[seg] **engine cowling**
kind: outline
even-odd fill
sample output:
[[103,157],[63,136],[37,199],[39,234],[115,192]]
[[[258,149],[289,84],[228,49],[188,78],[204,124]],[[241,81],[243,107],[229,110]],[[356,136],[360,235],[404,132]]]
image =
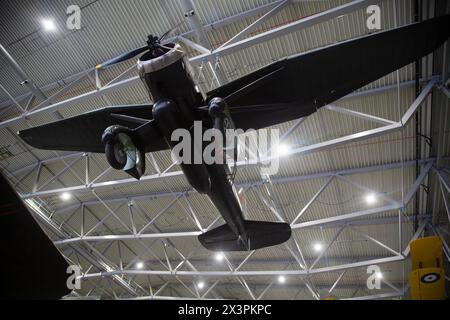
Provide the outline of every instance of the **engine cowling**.
[[105,153],[107,161],[112,168],[125,171],[133,177],[139,180],[145,174],[145,153],[137,147],[136,139],[132,130],[126,127],[116,125],[106,128],[102,137],[102,141],[105,146]]

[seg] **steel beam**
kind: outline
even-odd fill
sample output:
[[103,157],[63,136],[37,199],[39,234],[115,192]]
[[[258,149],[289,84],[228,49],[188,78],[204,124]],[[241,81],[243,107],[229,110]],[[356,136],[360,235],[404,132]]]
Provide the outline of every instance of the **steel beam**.
[[[206,32],[202,25],[195,9],[191,0],[180,0],[184,10],[185,10],[185,17],[188,21],[195,34],[198,41],[202,47],[210,51],[212,50],[212,46],[210,42]],[[215,57],[211,57],[206,60],[210,68],[219,85],[224,85],[227,81],[226,77],[221,67],[220,67],[218,59]]]
[[[403,117],[401,122],[396,123],[379,128],[369,130],[339,138],[295,149],[288,152],[285,156],[302,155],[323,150],[352,142],[356,142],[362,140],[393,132],[399,130],[405,126],[417,109],[423,102],[435,85],[436,81],[432,80],[413,103]],[[261,163],[265,163],[278,159],[279,155],[266,157],[264,159],[248,160],[238,162],[237,165],[256,165]]]
[[[411,80],[402,82],[398,83],[392,84],[376,88],[367,89],[361,90],[356,91],[336,101],[342,102],[353,99],[360,98],[364,97],[368,95],[375,95],[380,94],[391,91],[397,91],[398,89],[402,89],[414,87],[415,83],[415,80]],[[432,80],[439,80],[441,76],[437,75],[433,75],[432,77],[420,79],[420,83],[423,84],[427,83]]]
[[411,239],[410,242],[407,247],[403,252],[402,255],[405,257],[409,256],[410,252],[410,243],[415,240],[416,240],[421,237],[422,232],[426,229],[424,228],[428,225],[428,221],[424,221],[419,227],[416,232]]
[[331,294],[332,292],[338,284],[342,278],[346,273],[348,271],[344,270],[339,276],[333,284],[331,288],[329,289],[328,293]]
[[[56,241],[53,243],[56,245],[66,245],[71,243],[84,242],[94,242],[115,241],[132,240],[155,239],[164,239],[190,237],[196,237],[203,233],[200,231],[178,231],[180,232],[155,233],[131,235],[133,234],[115,235],[83,236]],[[309,226],[302,226],[301,229],[328,228],[338,228],[345,225],[356,226],[363,226],[378,225],[398,223],[398,217],[391,217],[389,218],[377,218],[363,219],[350,222],[344,219],[333,223],[328,223],[324,225],[318,224],[312,224]],[[431,219],[431,215],[419,215],[419,221]],[[411,222],[408,218],[404,218],[405,222]]]
[[17,63],[14,59],[2,45],[0,45],[0,50],[7,61],[19,78],[21,83],[21,85],[23,85],[27,86],[30,91],[37,97],[44,100],[47,98],[45,95],[38,87],[33,81],[33,80],[28,77],[23,70]]
[[[217,21],[207,24],[203,26],[204,30],[208,32],[230,25],[243,20],[258,16],[267,12],[271,10],[277,6],[285,0],[280,0],[265,4],[260,6],[237,14],[229,17],[226,17]],[[191,30],[181,35],[184,37],[191,37],[195,35],[195,30]],[[166,41],[167,42],[173,41],[176,37],[173,38]]]
[[388,293],[385,293],[372,295],[356,297],[351,298],[339,299],[342,300],[369,300],[386,299],[390,298],[401,297],[405,295],[405,293],[401,292],[392,292]]
[[[67,238],[68,234],[63,231],[50,219],[43,213],[39,207],[35,205],[34,206],[30,199],[27,203],[32,210],[33,215],[42,223],[48,227],[57,235],[62,238]],[[107,271],[113,270],[113,267],[104,262],[96,256],[92,257],[92,250],[90,254],[82,248],[76,246],[72,246],[72,249],[85,259],[98,268]],[[114,276],[118,284],[125,288],[127,291],[133,295],[137,295],[136,290],[120,276]]]
[[330,224],[334,224],[337,222],[349,221],[369,216],[377,214],[400,209],[402,205],[389,205],[383,207],[364,210],[347,214],[344,214],[328,218],[321,219],[300,223],[295,224],[290,227],[294,230],[322,226]]
[[[5,92],[8,97],[19,110],[21,113],[25,112],[26,108],[25,110],[19,103],[7,90],[4,86],[0,84],[0,88]],[[9,110],[11,106],[7,106],[0,114],[0,115]]]
[[313,203],[322,193],[328,186],[332,181],[334,179],[334,175],[333,175],[328,178],[328,179],[322,186],[318,191],[311,199],[303,208],[292,222],[291,225],[294,225],[298,220],[308,209]]
[[333,105],[328,105],[324,107],[324,108],[331,111],[340,113],[353,116],[362,119],[384,125],[390,125],[395,124],[395,121],[390,120],[375,116],[360,112],[359,112],[344,108]]
[[382,0],[357,0],[331,9],[296,21],[288,24],[257,35],[220,48],[209,54],[203,54],[193,58],[190,61],[194,64],[199,64],[203,61],[206,61],[217,56],[224,56],[249,47],[289,34],[296,31],[304,29],[329,20],[352,12],[361,9],[366,8],[370,5],[380,2]]
[[203,53],[207,53],[211,51],[207,49],[201,45],[198,44],[186,38],[179,36],[178,39],[186,45],[197,51]]
[[[80,161],[83,157],[81,156],[77,158],[76,158],[68,164],[65,165],[64,169],[57,173],[51,178],[47,181],[42,184],[43,185],[38,186],[39,178],[40,174],[40,170],[38,170],[38,174],[36,178],[35,185],[32,189],[36,191],[34,192],[40,192],[38,191],[42,189],[54,182],[58,179],[64,174],[71,169],[72,165],[73,166]],[[38,168],[42,169],[42,165]]]
[[438,170],[436,171],[440,181],[450,195],[450,179],[441,172],[441,171]]
[[350,227],[350,229],[354,231],[366,239],[389,251],[390,252],[395,255],[397,255],[402,254],[394,250],[380,241],[356,229],[357,228]]
[[[305,276],[307,277],[312,274],[317,274],[327,272],[332,272],[362,267],[374,264],[392,263],[406,259],[409,252],[404,256],[400,255],[391,257],[367,260],[329,267],[306,270],[278,270],[274,271],[270,270],[262,271],[232,271],[210,271],[174,271],[138,270],[114,270],[105,272],[85,274],[79,278],[82,280],[101,277],[109,277],[121,275],[147,275],[170,276],[174,276],[178,278],[180,276],[196,277],[200,276],[204,278],[208,277],[219,278],[233,276],[241,277],[246,276],[274,276],[278,275],[295,276]],[[419,236],[427,222],[423,222],[411,241],[415,239]]]
[[180,0],[180,4],[181,4],[184,10],[184,14],[191,28],[194,32],[195,36],[200,44],[205,48],[211,51],[212,46],[204,29],[191,0]]
[[70,83],[66,85],[58,91],[37,105],[31,109],[27,108],[25,113],[28,113],[41,108],[49,105],[53,103],[57,100],[57,98],[61,96],[70,90],[81,81],[90,76],[88,75],[90,74],[84,74]]
[[[399,130],[406,126],[412,116],[417,110],[419,106],[423,103],[434,87],[436,83],[436,80],[431,80],[427,85],[422,92],[416,99],[404,115],[401,122],[399,122],[381,127],[334,139],[299,148],[288,151],[283,157],[304,155],[349,143],[357,142],[363,140],[394,132]],[[273,156],[274,155],[261,159],[238,162],[238,165],[244,163],[254,164],[257,163],[268,163],[279,158],[279,155]]]
[[[284,2],[282,0],[255,8],[250,10],[221,20],[205,26],[204,29],[208,31],[257,15],[261,14],[270,10]],[[99,96],[98,95],[97,89],[79,96],[61,102],[50,108],[43,108],[27,114],[27,117],[33,116],[43,112],[49,112],[75,104],[80,98],[81,102],[87,98]],[[118,83],[102,88],[103,92],[100,94],[111,92],[123,87],[126,87],[140,82],[138,77],[133,77]],[[344,11],[348,10],[352,11],[352,6],[354,4],[353,10],[356,10],[358,6],[363,7],[379,1],[355,1],[351,3],[334,9]],[[0,128],[13,125],[23,120],[26,117],[22,115],[2,122],[0,124]],[[70,76],[62,81],[64,83],[70,83],[81,76],[95,69],[91,68]],[[59,81],[44,87],[45,90],[50,90],[60,85]],[[312,16],[307,18],[308,19],[315,17],[315,20],[327,15],[328,12],[318,13],[319,17]],[[194,31],[190,31],[181,35],[182,37],[186,37],[194,35]],[[17,98],[16,100],[24,99],[29,97],[28,93]],[[409,82],[399,85],[414,85],[415,81],[407,81]],[[2,102],[0,106],[5,106],[10,103]],[[395,89],[398,87],[393,85],[390,89]],[[177,38],[169,39],[167,41],[173,41]],[[337,13],[336,12],[330,16],[330,18]],[[300,20],[295,23],[299,23],[304,20]],[[355,96],[359,95],[359,92],[354,95]],[[337,15],[337,16],[342,15],[342,13]]]
[[406,207],[413,197],[418,190],[423,181],[428,174],[434,162],[429,162],[424,168],[419,176],[409,190],[403,204],[398,203],[390,204],[390,205],[378,208],[373,208],[361,211],[345,214],[340,215],[328,218],[305,222],[291,225],[292,230],[298,229],[307,228],[314,226],[321,226],[337,222],[350,221],[355,219],[372,215],[380,213],[402,209]]
[[331,246],[332,246],[339,236],[345,229],[346,228],[346,224],[339,229],[333,238],[327,245],[317,258],[314,261],[309,268],[309,271],[313,270],[314,266],[319,262],[328,251]]
[[[65,78],[43,86],[42,85],[41,89],[44,93],[45,92],[51,91],[58,88],[63,84],[64,85],[68,85],[75,81],[80,77],[94,70],[96,68],[91,68],[69,76]],[[28,93],[23,94],[15,98],[18,102],[26,100],[31,101],[33,96],[34,96],[32,92],[28,92]],[[5,101],[0,102],[0,108],[3,108],[11,104],[7,100]]]
[[446,87],[444,86],[440,86],[440,90],[450,99],[450,90]]
[[35,168],[40,165],[44,165],[56,162],[75,157],[79,157],[84,155],[84,153],[80,152],[76,153],[71,153],[66,155],[54,157],[42,160],[39,161],[21,168],[10,173],[5,173],[8,175],[12,176],[16,176],[26,171],[31,170]]
[[[237,22],[263,14],[268,11],[274,8],[284,0],[274,2],[270,3],[251,9],[223,19],[204,25],[204,29],[207,31],[215,30]],[[92,67],[58,81],[42,86],[41,90],[45,92],[50,91],[59,87],[61,83],[65,84],[69,84],[79,77],[91,72],[96,69]],[[188,38],[194,36],[195,32],[191,30],[179,35],[182,37]],[[31,96],[31,93],[27,93],[17,97],[16,100],[21,101],[27,99]],[[2,101],[0,104],[0,108],[3,108],[11,104],[9,101]],[[171,38],[167,39],[164,43],[176,41],[178,36]]]
[[134,234],[122,235],[115,235],[93,236],[87,236],[63,240],[55,241],[54,244],[57,245],[65,245],[73,243],[84,242],[91,242],[114,241],[135,240],[152,239],[186,237],[195,237],[203,233],[200,231],[193,231],[191,232],[183,232],[161,233],[140,234],[132,235]]
[[444,184],[441,180],[440,183],[440,188],[443,200],[447,215],[447,216],[450,223],[450,205],[448,199],[448,194],[445,193],[444,188]]
[[438,82],[438,80],[436,79],[431,79],[425,87],[417,97],[416,99],[407,111],[403,116],[400,122],[401,125],[404,126],[410,121],[412,117],[416,112],[417,110],[426,99],[428,96],[432,91]]
[[426,176],[428,176],[429,172],[434,164],[434,162],[430,162],[423,166],[420,174],[417,178],[413,185],[405,196],[403,201],[404,201],[403,207],[407,207],[406,206],[412,199],[421,185]]
[[392,199],[388,196],[382,193],[367,187],[349,179],[349,178],[338,175],[336,175],[337,178],[350,184],[351,185],[355,186],[355,187],[365,191],[366,192],[372,193],[388,202],[389,203],[394,204],[398,204],[398,201],[396,201]]
[[429,223],[429,225],[435,235],[440,237],[442,241],[443,245],[443,249],[444,253],[446,256],[448,261],[450,262],[450,248],[445,239],[444,235],[440,232],[439,228],[437,228],[431,223]]
[[[134,300],[138,301],[153,300],[165,300],[172,301],[180,300],[184,301],[199,300],[199,298],[193,297],[185,297],[165,296],[158,296],[155,295],[151,296],[143,296],[135,298],[121,298],[118,300]],[[225,299],[201,299],[204,300],[218,300],[222,301]]]
[[[105,94],[116,92],[118,90],[142,83],[137,75],[129,78],[103,87],[99,90],[93,90],[85,93],[65,100],[43,108],[0,122],[0,129],[3,128],[15,125],[26,119],[36,116],[53,112],[57,110],[61,110],[66,108],[83,102],[89,99],[95,98]],[[349,99],[359,98],[373,94],[377,94],[398,89],[396,85],[389,85],[383,87],[359,91],[351,94],[339,100],[340,101],[345,101]],[[399,85],[402,88],[414,86],[415,81],[407,81]],[[434,80],[439,78],[439,76],[434,76],[429,80]]]
[[118,90],[140,83],[140,79],[138,75],[119,82],[103,87],[98,90],[93,90],[85,93],[54,104],[34,111],[28,112],[22,115],[4,121],[0,123],[0,129],[5,127],[9,127],[17,124],[26,119],[42,114],[46,114],[72,106],[79,104],[89,99],[98,97]]
[[377,265],[396,262],[404,260],[405,258],[401,256],[393,256],[384,258],[369,260],[335,266],[306,270],[273,270],[229,271],[172,271],[150,270],[116,270],[108,272],[92,273],[80,276],[82,280],[101,277],[109,277],[117,275],[155,275],[172,277],[176,276],[180,276],[218,278],[234,276],[246,277],[247,276],[277,276],[281,275],[290,276],[306,276],[310,275],[344,270],[362,267],[376,264]]
[[141,229],[138,233],[138,235],[142,235],[145,230],[149,227],[156,222],[156,220],[174,205],[182,196],[183,195],[178,195],[164,208]]
[[247,35],[256,30],[260,25],[274,16],[280,11],[284,8],[291,3],[291,0],[284,0],[274,8],[251,24],[237,34],[229,40],[220,46],[219,49],[241,40],[247,36]]
[[[140,181],[132,178],[96,183],[94,179],[89,185],[83,185],[47,190],[22,195],[23,200],[36,197],[46,197],[56,195],[65,192],[89,192],[93,189],[97,190],[108,189],[115,187],[135,184],[145,182],[182,176],[184,172],[180,171],[175,171],[162,174],[155,174],[142,177]],[[273,178],[272,181],[275,184],[292,183],[315,179],[325,178],[336,174],[340,175],[344,175],[373,172],[397,169],[412,166],[416,164],[415,160],[411,161],[407,161],[403,163],[399,162],[398,163],[367,167],[365,168],[351,168],[344,170],[330,171],[301,176],[280,178]],[[264,182],[258,181],[247,183],[237,183],[237,187],[247,187],[260,185]],[[144,195],[141,197],[154,198],[165,197],[174,193],[160,193],[158,194],[150,194]],[[176,192],[176,194],[185,193],[194,193],[193,189],[190,186],[189,189],[180,192]],[[435,159],[420,160],[421,165]],[[241,163],[237,165],[244,167],[252,164]]]
[[[251,260],[249,259],[243,264],[261,266],[278,265],[276,266],[284,265],[288,266],[294,264],[298,264],[295,258],[291,258],[287,256],[284,258],[275,259],[255,258]],[[188,257],[190,262],[196,265],[200,265],[204,267],[208,267],[217,264],[213,256],[202,257],[204,256],[195,258]],[[338,256],[334,257],[327,257],[328,262],[333,265],[338,265],[356,262],[354,257],[342,257]],[[226,257],[221,265],[225,268],[227,263],[238,266],[242,263],[242,258],[232,258],[230,254],[230,258]],[[180,256],[179,257],[171,259],[171,261],[175,267],[174,270],[181,270],[178,266],[179,264],[184,263],[185,259]],[[372,256],[360,256],[358,257],[361,261],[378,259],[384,257],[383,255],[379,256]],[[160,261],[156,259],[145,259],[145,264],[148,266],[159,265]],[[315,260],[316,256],[311,256],[306,259],[309,265]],[[132,259],[133,263],[129,262],[129,266],[132,266],[136,261]],[[125,267],[118,269],[136,269],[123,266]]]

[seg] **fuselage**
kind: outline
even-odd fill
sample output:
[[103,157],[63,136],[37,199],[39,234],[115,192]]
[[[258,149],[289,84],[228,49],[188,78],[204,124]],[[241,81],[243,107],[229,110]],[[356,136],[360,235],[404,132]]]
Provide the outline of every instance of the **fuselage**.
[[[153,117],[161,133],[170,147],[174,148],[179,142],[172,140],[172,133],[178,129],[185,129],[190,132],[190,136],[194,141],[194,121],[199,121],[194,110],[205,105],[204,97],[192,79],[189,63],[185,58],[180,45],[172,45],[158,56],[153,53],[148,53],[141,57],[138,63],[138,70],[141,78],[147,88],[154,103],[153,108]],[[198,145],[191,141],[192,148],[191,153],[192,160],[202,158],[202,163],[192,162],[179,164],[188,181],[197,192],[208,195],[211,200],[233,232],[245,242],[247,238],[242,210],[236,191],[230,180],[230,171],[227,164],[216,163],[207,165],[203,160],[203,152],[206,144]],[[203,123],[203,130],[210,129]]]

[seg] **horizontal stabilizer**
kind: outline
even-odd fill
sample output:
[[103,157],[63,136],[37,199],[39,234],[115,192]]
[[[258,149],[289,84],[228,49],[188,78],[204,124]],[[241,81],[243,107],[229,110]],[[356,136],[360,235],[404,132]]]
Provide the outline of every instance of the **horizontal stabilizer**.
[[245,226],[247,233],[248,241],[248,245],[235,235],[228,225],[224,225],[214,229],[199,236],[198,238],[202,245],[209,250],[214,251],[221,251],[225,252],[232,251],[245,251],[254,250],[281,244],[288,240],[291,235],[291,229],[289,224],[283,223],[266,222],[258,221],[245,221]]

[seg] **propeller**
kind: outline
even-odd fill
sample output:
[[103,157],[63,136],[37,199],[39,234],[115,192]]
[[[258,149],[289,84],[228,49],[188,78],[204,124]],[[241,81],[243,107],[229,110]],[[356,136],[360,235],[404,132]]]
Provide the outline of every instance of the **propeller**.
[[162,50],[164,54],[163,48],[160,44],[160,38],[156,37],[152,35],[148,35],[147,45],[131,50],[116,57],[106,61],[103,63],[96,65],[96,69],[104,69],[110,66],[127,60],[147,51],[155,51]]
[[104,69],[108,67],[109,66],[119,63],[132,58],[148,50],[148,45],[141,47],[127,52],[116,57],[106,61],[103,63],[96,65],[96,69]]
[[173,48],[160,44],[164,39],[181,25],[185,21],[182,21],[166,32],[159,38],[152,35],[148,35],[147,45],[131,50],[116,57],[96,65],[96,69],[104,69],[110,66],[127,60],[147,51],[154,52],[154,55],[157,56],[165,53],[164,49],[167,50],[172,50]]

